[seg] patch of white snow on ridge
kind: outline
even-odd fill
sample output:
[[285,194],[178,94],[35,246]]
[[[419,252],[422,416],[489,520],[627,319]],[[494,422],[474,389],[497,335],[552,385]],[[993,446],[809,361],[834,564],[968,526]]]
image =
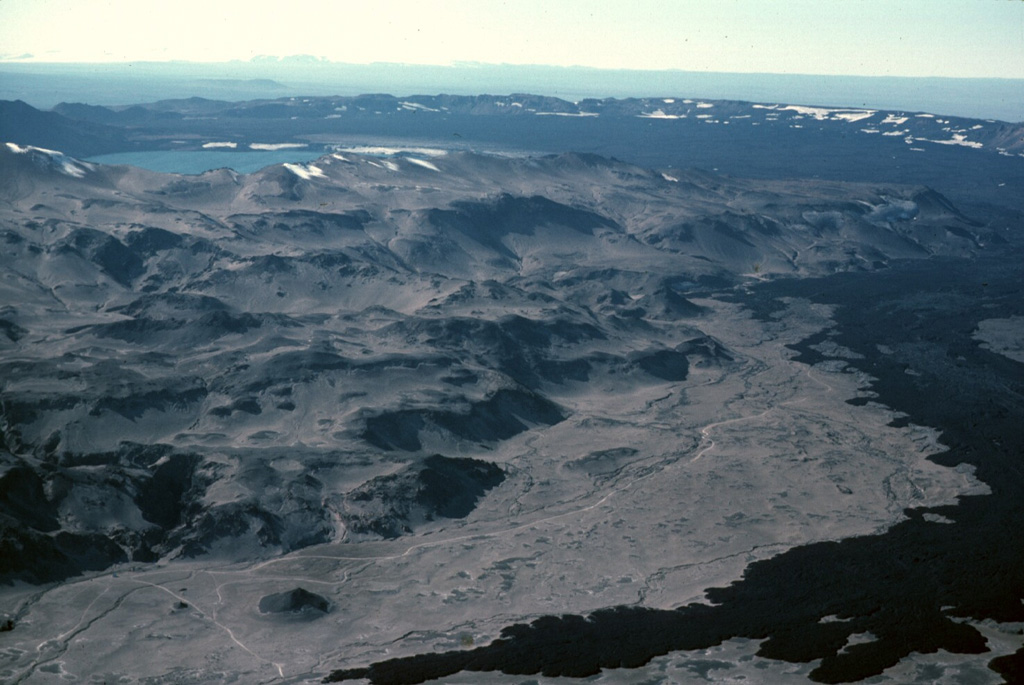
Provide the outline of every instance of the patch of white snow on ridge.
[[58,167],[58,170],[66,175],[77,178],[83,178],[86,172],[94,170],[94,165],[71,158],[58,151],[32,146],[20,146],[14,143],[8,142],[6,147],[16,154],[27,154],[34,153],[38,155],[43,155],[49,158],[51,164]]
[[415,158],[409,157],[404,158],[409,162],[414,164],[436,172],[440,172],[440,170],[437,166],[430,162],[423,160]]
[[714,104],[713,103],[703,102],[697,102],[696,107],[701,109],[708,108],[713,108]]
[[665,104],[671,104],[675,103],[675,99],[671,98],[666,98],[662,100]]
[[950,140],[939,140],[919,139],[939,144],[948,145],[956,145],[978,149],[985,147],[982,143],[966,140],[965,134],[955,133]]
[[677,119],[686,118],[686,115],[667,114],[660,108],[650,113],[644,113],[637,115],[639,118],[662,119]]
[[833,118],[847,121],[851,123],[872,117],[877,112],[872,110],[852,110],[848,111],[836,111]]
[[539,116],[553,116],[576,117],[594,117],[599,116],[599,113],[593,112],[579,112],[575,113],[557,112],[536,112],[535,114]]
[[661,175],[666,181],[678,183],[679,179],[676,177],[668,175],[669,174],[662,173]]
[[282,165],[296,175],[305,180],[309,180],[315,177],[326,178],[326,176],[320,168],[312,164],[308,165],[286,163]]
[[401,108],[408,110],[419,110],[433,112],[438,112],[438,109],[432,108],[422,104],[413,102],[404,101],[400,103]]
[[844,120],[851,123],[873,116],[877,111],[872,110],[846,109],[838,109],[819,107],[814,107],[795,105],[789,105],[781,109],[786,110],[794,111],[800,114],[810,116],[819,121],[830,120]]
[[891,113],[886,116],[886,118],[880,123],[882,124],[903,125],[908,119],[908,117],[899,117]]
[[445,156],[448,152],[443,149],[418,147],[395,147],[373,146],[353,146],[349,147],[334,147],[337,152],[347,152],[355,154],[374,156],[392,156],[403,153],[409,153],[423,156],[436,157]]
[[249,147],[253,150],[258,150],[273,151],[287,149],[297,149],[306,148],[308,144],[296,143],[252,143]]
[[223,142],[208,142],[203,144],[201,148],[205,149],[228,148],[233,149],[238,147],[236,142],[221,141]]

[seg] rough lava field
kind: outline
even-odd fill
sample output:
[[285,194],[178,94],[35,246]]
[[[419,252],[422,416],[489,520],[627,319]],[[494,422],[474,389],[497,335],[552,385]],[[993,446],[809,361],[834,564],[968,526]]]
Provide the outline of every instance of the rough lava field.
[[650,169],[591,154],[493,156],[458,150],[407,151],[383,156],[347,151],[243,174],[224,169],[188,176],[92,163],[25,143],[0,145],[0,582],[0,607],[13,629],[0,632],[0,678],[6,682],[303,683],[361,678],[374,683],[570,683],[753,682],[1010,682],[1024,660],[1020,435],[1022,393],[1019,211],[964,209],[923,185],[810,179],[747,179],[698,170]]

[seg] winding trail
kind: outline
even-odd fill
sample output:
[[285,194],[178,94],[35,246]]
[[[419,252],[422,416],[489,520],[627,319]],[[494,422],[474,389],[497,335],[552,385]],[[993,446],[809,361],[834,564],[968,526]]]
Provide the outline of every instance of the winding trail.
[[[160,590],[170,595],[181,602],[190,606],[225,632],[234,644],[260,661],[271,665],[275,667],[280,677],[284,677],[283,665],[261,656],[239,640],[231,628],[218,621],[212,613],[205,612],[192,601],[173,591],[163,585],[140,579],[138,576],[133,576],[129,579],[139,584]],[[219,587],[218,589],[218,598],[220,598]]]

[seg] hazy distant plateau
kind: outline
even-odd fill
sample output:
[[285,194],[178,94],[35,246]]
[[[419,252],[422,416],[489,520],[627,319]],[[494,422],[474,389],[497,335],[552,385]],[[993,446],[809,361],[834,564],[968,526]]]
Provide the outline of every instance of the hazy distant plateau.
[[894,110],[906,110],[1015,122],[1024,122],[1024,82],[1013,79],[914,78],[610,70],[537,66],[468,64],[440,67],[397,64],[350,65],[288,60],[278,62],[202,64],[198,63],[73,64],[11,63],[0,64],[0,99],[20,99],[45,110],[63,102],[85,102],[96,105],[124,105],[171,98],[202,97],[234,101],[287,96],[354,95],[383,92],[397,94],[448,93],[473,96],[483,93],[531,93],[578,101],[586,98],[676,96]]

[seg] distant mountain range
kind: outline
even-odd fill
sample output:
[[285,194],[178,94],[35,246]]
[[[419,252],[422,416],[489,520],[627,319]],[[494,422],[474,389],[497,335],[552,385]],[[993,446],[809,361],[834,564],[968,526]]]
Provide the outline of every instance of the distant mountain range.
[[769,178],[799,177],[930,185],[962,205],[977,203],[1024,206],[1022,195],[1012,189],[1024,187],[1024,125],[908,112],[666,98],[582,100],[577,103],[543,96],[414,96],[366,95],[350,97],[316,97],[227,102],[195,98],[113,108],[65,103],[46,113],[19,102],[0,102],[0,140],[61,151],[81,158],[112,152],[159,150],[236,150],[296,146],[315,151],[368,146],[415,146],[454,150],[539,154],[571,151],[596,154],[654,168],[706,168],[741,176]]
[[[685,120],[690,125],[807,129],[857,137],[877,136],[892,137],[913,148],[938,144],[981,149],[1001,155],[1024,155],[1024,124],[939,116],[927,113],[882,111],[870,109],[665,98],[589,99],[573,102],[552,97],[521,94],[506,96],[415,96],[365,95],[349,97],[316,97],[230,102],[194,98],[117,107],[62,103],[47,114],[20,102],[4,102],[0,111],[0,138],[15,143],[57,147],[71,154],[83,155],[139,149],[188,149],[188,144],[168,140],[184,129],[195,135],[223,133],[226,126],[242,127],[242,146],[252,141],[252,135],[267,135],[266,122],[288,121],[294,138],[306,139],[313,134],[328,135],[348,121],[369,119],[387,128],[394,119],[418,115],[438,122],[456,117],[568,117],[612,119]],[[76,142],[67,133],[77,127],[87,140]],[[253,131],[252,120],[261,121],[261,128]]]

